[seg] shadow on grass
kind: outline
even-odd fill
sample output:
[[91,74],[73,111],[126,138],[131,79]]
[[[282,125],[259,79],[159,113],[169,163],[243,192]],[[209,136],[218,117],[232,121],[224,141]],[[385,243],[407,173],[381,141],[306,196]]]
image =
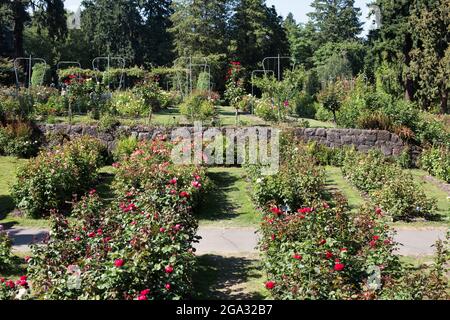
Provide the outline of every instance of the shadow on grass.
[[12,198],[12,197],[5,195],[0,195],[0,220],[5,219],[7,214],[14,210],[15,206],[14,202]]
[[99,175],[98,184],[96,187],[97,192],[99,196],[107,202],[111,202],[114,198],[114,193],[112,189],[112,183],[114,179],[114,174],[101,172]]
[[204,255],[198,257],[198,269],[193,278],[195,295],[191,298],[195,300],[261,300],[266,297],[260,292],[258,292],[258,285],[260,281],[262,287],[261,273],[257,266],[257,261],[252,259],[235,257],[226,257],[214,255]]
[[197,211],[198,218],[209,221],[230,220],[237,217],[236,207],[228,197],[227,193],[231,191],[237,191],[235,184],[239,178],[227,172],[209,172],[208,175],[214,185],[212,189],[205,195],[205,200],[200,205]]
[[13,260],[10,266],[9,266],[3,270],[0,270],[0,273],[1,277],[8,278],[17,278],[26,274],[27,266],[23,258],[16,256],[14,256],[12,260]]

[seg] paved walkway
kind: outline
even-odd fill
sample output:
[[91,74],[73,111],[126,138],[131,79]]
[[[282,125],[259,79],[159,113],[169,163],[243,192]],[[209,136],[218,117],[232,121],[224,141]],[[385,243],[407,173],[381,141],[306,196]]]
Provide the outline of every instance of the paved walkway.
[[17,252],[28,252],[30,249],[30,244],[37,243],[41,243],[48,235],[48,230],[36,229],[18,228],[14,227],[7,230],[8,234],[13,240],[13,250]]
[[[245,256],[247,254],[257,254],[258,235],[255,228],[231,228],[201,227],[198,233],[203,239],[195,246],[197,250],[198,255],[210,254],[233,255]],[[398,253],[404,256],[427,256],[435,254],[434,244],[439,239],[445,239],[446,231],[443,227],[439,229],[428,229],[424,230],[402,229],[397,230],[396,241],[401,244]],[[40,229],[14,228],[7,230],[13,240],[13,250],[20,252],[25,252],[29,251],[29,245],[33,243],[39,243],[48,236],[48,231]]]
[[[256,233],[256,229],[248,228],[223,228],[201,227],[198,234],[203,238],[196,246],[198,255],[209,254],[221,254],[228,255],[232,254],[241,255],[247,253],[253,254],[258,252],[256,248],[258,241],[258,237]],[[446,231],[443,227],[442,229],[419,230],[399,229],[395,240],[401,244],[398,251],[399,255],[408,256],[425,256],[434,255],[435,252],[434,245],[438,239],[445,239]]]

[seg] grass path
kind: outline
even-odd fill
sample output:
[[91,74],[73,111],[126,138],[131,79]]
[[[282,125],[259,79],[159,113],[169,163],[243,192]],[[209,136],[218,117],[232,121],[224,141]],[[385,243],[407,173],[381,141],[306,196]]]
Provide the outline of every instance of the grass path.
[[[201,232],[211,234],[209,240],[205,238],[208,243],[202,245],[208,249],[202,251],[198,258],[199,267],[194,277],[194,284],[198,299],[229,299],[233,300],[252,299],[262,299],[268,296],[264,286],[264,278],[260,267],[258,254],[247,246],[242,246],[246,252],[226,252],[230,247],[226,237],[222,237],[224,233],[242,233],[246,235],[251,227],[256,228],[259,222],[259,216],[254,208],[248,191],[249,185],[245,178],[245,170],[240,168],[211,168],[208,174],[214,185],[213,190],[207,195],[206,200],[198,211]],[[238,237],[233,237],[232,241],[239,241]],[[237,251],[241,250],[239,245],[236,245]],[[249,240],[244,237],[243,241]]]
[[248,191],[249,186],[245,178],[245,170],[241,168],[213,168],[208,170],[208,174],[213,184],[213,190],[207,195],[206,200],[201,206],[198,217],[201,226],[221,227],[225,228],[236,227],[253,227],[258,225],[260,221],[260,216],[254,208]]

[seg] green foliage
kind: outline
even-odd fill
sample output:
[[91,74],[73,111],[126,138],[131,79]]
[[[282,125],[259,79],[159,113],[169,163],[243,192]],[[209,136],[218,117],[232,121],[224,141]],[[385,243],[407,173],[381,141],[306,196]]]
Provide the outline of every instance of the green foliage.
[[231,66],[230,64],[227,75],[226,90],[224,94],[225,97],[228,101],[230,105],[236,109],[239,109],[239,104],[245,94],[243,79],[241,78],[242,68],[240,62],[231,62]]
[[[11,252],[12,244],[10,239],[8,235],[4,230],[4,229],[3,225],[0,225],[0,271],[6,271],[11,265],[13,261]],[[0,297],[1,299],[1,295],[0,293]],[[0,285],[2,285],[1,282]]]
[[301,146],[297,147],[293,144],[289,150],[285,150],[279,172],[277,174],[269,176],[263,176],[261,173],[262,167],[254,166],[249,167],[249,172],[254,186],[253,191],[253,195],[255,203],[258,207],[263,208],[273,203],[291,208],[301,207],[315,199],[321,199],[325,181],[325,175],[324,170],[316,166],[312,157],[303,152]]
[[46,84],[48,84],[49,80],[49,76],[50,68],[49,66],[43,63],[38,63],[33,66],[31,81],[31,85],[34,86],[40,86]]
[[83,137],[72,141],[62,146],[56,147],[54,150],[40,153],[37,158],[31,160],[27,165],[20,168],[17,174],[17,182],[12,186],[11,191],[12,196],[18,208],[24,212],[27,216],[37,218],[49,215],[50,210],[67,208],[66,201],[71,201],[74,194],[82,192],[92,186],[97,178],[96,172],[103,164],[103,155],[105,148],[97,139]]
[[22,157],[27,158],[36,154],[38,149],[38,142],[34,140],[33,129],[29,123],[25,122],[18,121],[9,123],[5,126],[0,126],[0,153],[1,155]]
[[131,91],[118,91],[113,94],[111,102],[111,106],[113,110],[122,116],[135,117],[142,117],[148,116],[151,111],[150,106],[145,103],[145,99],[135,94]]
[[128,157],[137,149],[138,145],[138,141],[136,137],[131,136],[129,137],[125,137],[118,140],[115,148],[113,152],[115,161],[119,161],[123,159],[123,158]]
[[63,217],[55,214],[52,218],[52,238],[47,246],[34,246],[33,256],[29,262],[29,274],[33,284],[33,293],[37,299],[80,300],[92,299],[111,300],[177,300],[185,297],[192,292],[192,281],[191,276],[195,263],[193,244],[196,239],[198,224],[193,215],[192,208],[203,192],[203,186],[206,182],[205,171],[201,168],[174,165],[170,161],[172,145],[159,138],[152,141],[140,143],[135,152],[116,164],[116,175],[114,186],[118,199],[108,206],[102,203],[95,190],[91,190],[87,196],[74,206],[72,213],[76,220],[70,223]]
[[408,221],[418,218],[431,218],[436,207],[436,200],[427,198],[427,197],[420,185],[414,181],[413,176],[409,174],[398,174],[398,175],[390,177],[384,181],[382,188],[375,191],[371,194],[373,200],[376,204],[390,215],[392,216],[395,221],[401,220]]
[[308,14],[316,30],[318,30],[316,41],[323,44],[330,42],[338,42],[352,40],[356,39],[362,30],[362,22],[358,19],[361,15],[361,9],[355,7],[355,0],[349,0],[327,1],[325,0],[314,0],[310,6],[315,10]]
[[200,91],[209,91],[211,87],[209,73],[205,72],[201,72],[198,77],[196,89]]
[[380,152],[372,150],[367,154],[363,154],[352,150],[347,152],[343,162],[342,170],[345,177],[356,187],[361,191],[369,195],[374,202],[395,220],[404,220],[408,221],[418,218],[432,218],[436,206],[436,200],[427,198],[423,190],[419,184],[415,182],[411,174],[404,172],[400,167],[395,164],[388,162]]
[[341,80],[329,83],[322,89],[319,95],[318,99],[322,104],[324,108],[333,114],[334,121],[337,122],[337,117],[336,115],[338,111],[340,111],[345,95],[345,82]]
[[434,176],[450,184],[450,151],[448,147],[431,147],[423,152],[420,158],[420,167]]
[[184,102],[179,106],[180,113],[182,114],[192,121],[199,120],[203,120],[201,121],[212,119],[216,113],[215,107],[213,102],[209,99],[208,94],[204,92],[197,91],[190,96],[186,98]]
[[256,116],[260,117],[264,120],[267,121],[277,121],[278,119],[278,114],[277,109],[269,98],[263,98],[261,99],[256,99],[255,102],[255,107],[254,112]]

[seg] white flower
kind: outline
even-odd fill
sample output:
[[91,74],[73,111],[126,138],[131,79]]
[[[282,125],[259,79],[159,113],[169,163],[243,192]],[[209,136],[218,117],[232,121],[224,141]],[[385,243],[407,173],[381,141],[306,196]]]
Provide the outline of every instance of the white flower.
[[21,288],[15,298],[17,300],[23,300],[24,297],[28,294],[28,290],[24,288],[22,288],[22,290]]
[[256,180],[257,185],[258,184],[260,184],[264,181],[260,178]]

